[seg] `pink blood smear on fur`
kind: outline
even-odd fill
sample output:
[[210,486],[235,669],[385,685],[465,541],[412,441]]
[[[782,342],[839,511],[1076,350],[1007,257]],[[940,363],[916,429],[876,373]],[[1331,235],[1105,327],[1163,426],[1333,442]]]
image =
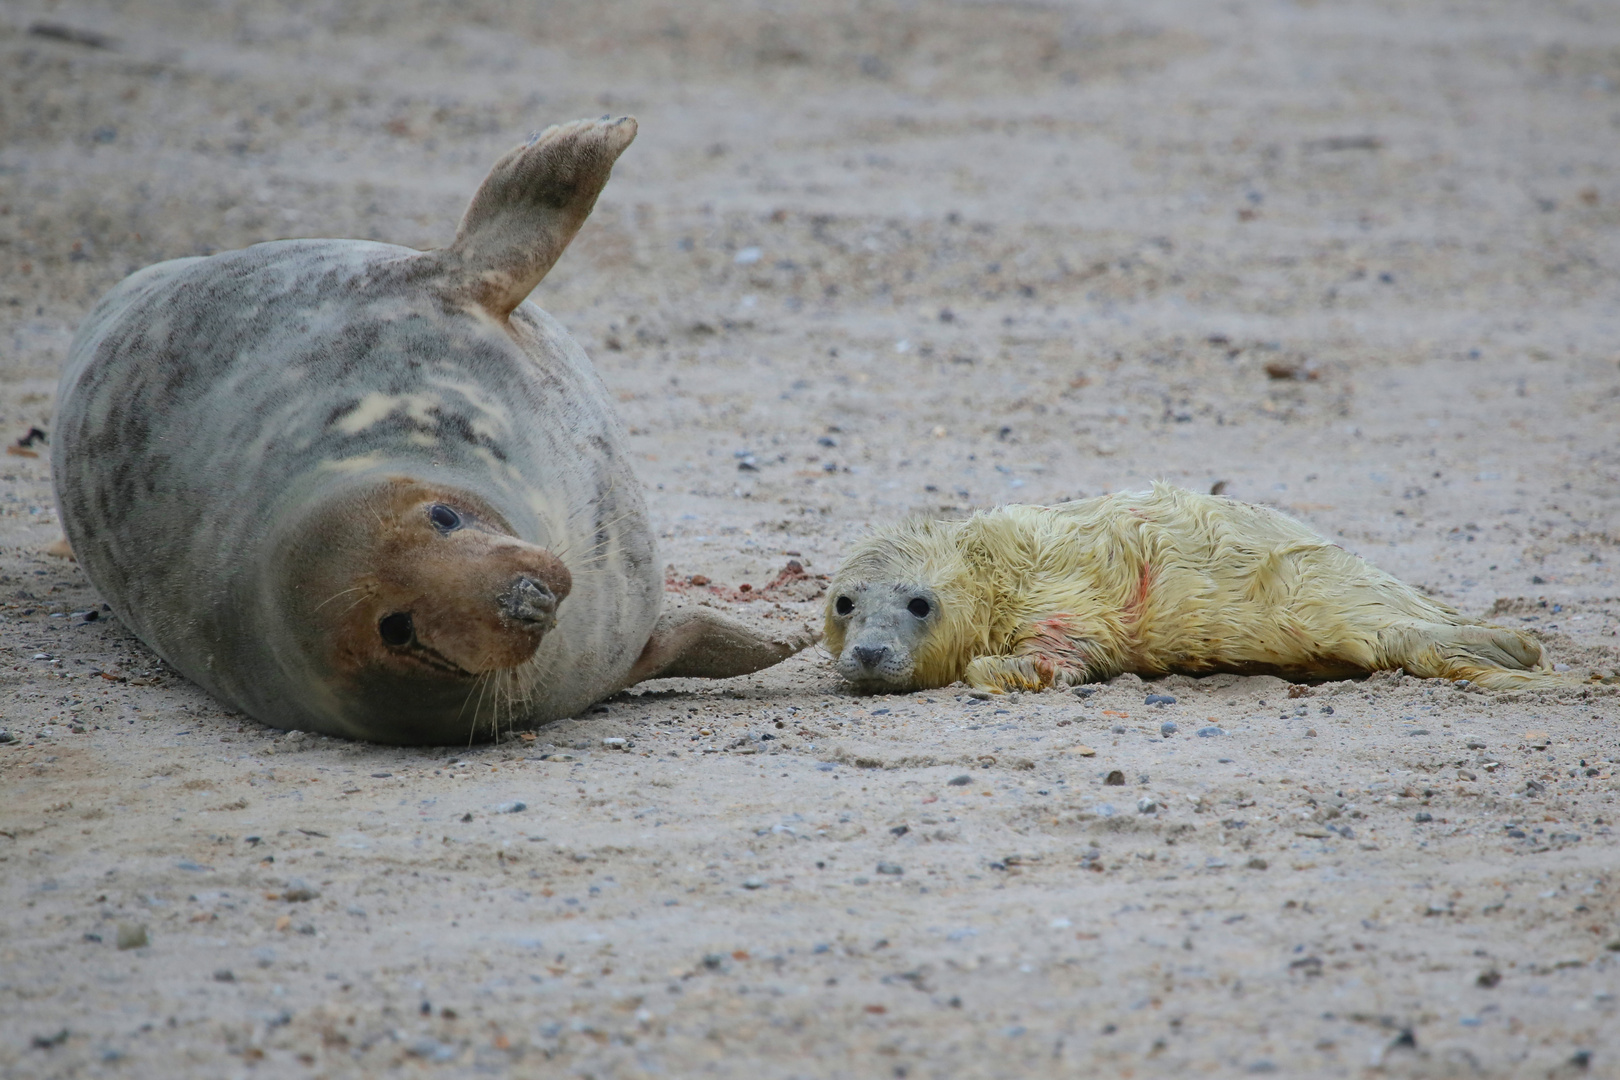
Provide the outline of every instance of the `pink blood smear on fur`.
[[1154,573],[1151,564],[1144,564],[1141,571],[1137,588],[1135,593],[1122,612],[1122,617],[1129,621],[1136,621],[1140,619],[1151,586]]

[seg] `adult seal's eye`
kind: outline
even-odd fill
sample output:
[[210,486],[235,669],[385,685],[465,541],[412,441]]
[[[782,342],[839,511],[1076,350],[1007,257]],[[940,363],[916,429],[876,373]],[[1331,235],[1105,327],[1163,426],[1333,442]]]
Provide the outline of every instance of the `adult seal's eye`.
[[920,619],[926,618],[931,613],[931,606],[925,599],[919,598],[914,598],[908,605],[908,611],[916,617]]
[[398,647],[410,644],[414,635],[414,627],[410,613],[397,612],[385,616],[379,621],[378,630],[380,636],[386,645]]
[[429,511],[430,522],[439,530],[446,533],[461,528],[463,523],[462,519],[458,513],[450,507],[443,504],[433,504]]
[[853,610],[854,605],[852,599],[846,596],[837,597],[835,604],[835,610],[837,614],[842,616],[849,615]]

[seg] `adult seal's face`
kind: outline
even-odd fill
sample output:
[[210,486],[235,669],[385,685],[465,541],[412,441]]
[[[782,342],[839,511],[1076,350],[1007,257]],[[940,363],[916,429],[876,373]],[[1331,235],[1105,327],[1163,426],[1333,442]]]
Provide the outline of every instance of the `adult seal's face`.
[[283,539],[281,564],[272,579],[271,610],[279,612],[278,655],[284,665],[319,675],[353,736],[388,742],[414,741],[417,727],[442,731],[447,714],[464,718],[470,736],[511,711],[533,686],[532,660],[571,589],[571,574],[555,553],[518,539],[494,507],[464,491],[401,478],[339,491],[317,502]]

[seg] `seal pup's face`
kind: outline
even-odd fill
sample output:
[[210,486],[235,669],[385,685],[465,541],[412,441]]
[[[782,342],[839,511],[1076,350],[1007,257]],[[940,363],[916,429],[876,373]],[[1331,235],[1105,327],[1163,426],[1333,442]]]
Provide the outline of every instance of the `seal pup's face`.
[[[517,668],[531,660],[572,586],[570,572],[553,553],[515,537],[497,510],[469,492],[402,479],[327,500],[301,521],[299,539],[288,547],[282,571],[296,598],[285,609],[312,667],[330,679],[345,701],[338,707],[352,719],[387,714],[407,724],[413,712],[442,722],[444,709],[463,706],[480,677]],[[468,714],[469,727],[478,721],[478,705]]]
[[932,588],[921,584],[881,582],[842,582],[829,593],[826,637],[830,647],[837,647],[835,663],[840,675],[858,689],[873,692],[903,691],[913,687],[917,656],[939,618],[940,599]]
[[860,691],[895,692],[944,686],[958,679],[985,637],[984,602],[967,562],[957,548],[961,524],[918,518],[892,524],[857,543],[835,575],[828,591],[825,613],[825,647],[833,654],[838,673]]

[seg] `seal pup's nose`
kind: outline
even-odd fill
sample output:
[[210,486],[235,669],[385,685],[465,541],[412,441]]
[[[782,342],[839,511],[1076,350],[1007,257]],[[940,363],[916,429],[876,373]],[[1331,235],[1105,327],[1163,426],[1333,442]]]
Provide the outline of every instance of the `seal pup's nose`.
[[518,576],[499,598],[500,609],[505,616],[523,623],[536,625],[543,630],[549,630],[555,622],[558,598],[550,588],[528,576]]
[[857,645],[851,647],[850,652],[853,659],[864,669],[868,671],[874,670],[882,663],[889,658],[891,651],[888,645]]

